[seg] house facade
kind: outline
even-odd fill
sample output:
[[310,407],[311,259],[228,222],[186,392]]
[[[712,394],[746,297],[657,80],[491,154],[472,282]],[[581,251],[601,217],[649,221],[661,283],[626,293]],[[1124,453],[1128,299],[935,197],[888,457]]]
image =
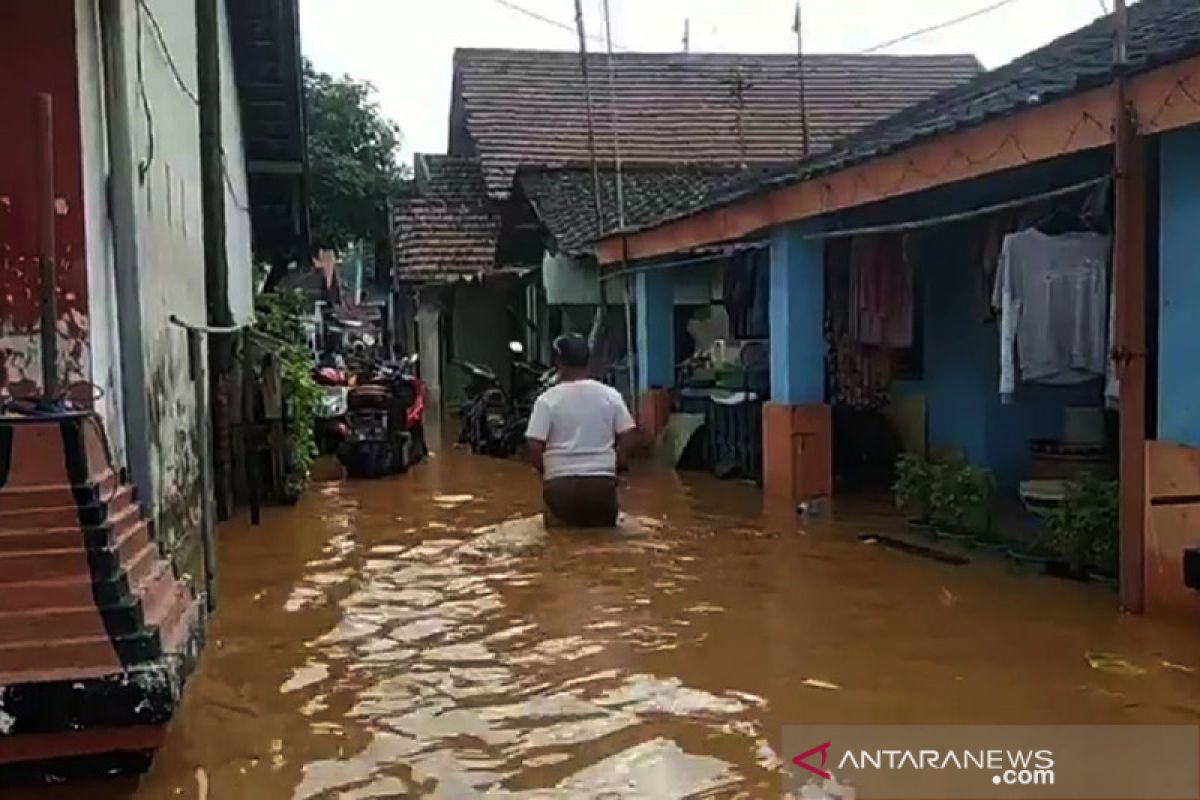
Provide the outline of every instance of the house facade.
[[[1026,495],[1039,470],[1070,461],[1120,478],[1120,594],[1124,608],[1200,616],[1200,599],[1182,565],[1200,543],[1190,522],[1198,494],[1194,312],[1200,300],[1193,253],[1197,216],[1197,146],[1200,142],[1200,8],[1181,0],[1144,0],[1130,9],[1126,61],[1114,64],[1114,23],[1110,16],[853,135],[817,157],[769,176],[718,189],[696,205],[606,238],[596,247],[599,261],[611,270],[675,263],[679,268],[638,271],[640,352],[651,386],[670,387],[674,380],[665,357],[673,332],[656,322],[690,255],[736,242],[766,242],[769,255],[770,401],[762,412],[766,497],[786,505],[834,494],[839,454],[863,427],[846,409],[886,410],[907,421],[912,449],[949,451],[996,474],[1003,492]],[[1037,361],[1017,338],[1017,365],[1009,361],[1019,330],[1005,328],[1014,247],[1095,247],[1099,255],[1077,261],[1095,288],[1091,360],[1071,362],[1085,374],[1033,374]],[[899,309],[906,315],[903,335],[855,332]]]
[[[198,15],[161,0],[16,0],[5,5],[0,33],[0,82],[5,150],[0,159],[0,393],[7,402],[0,426],[4,468],[0,485],[0,662],[5,727],[0,733],[0,769],[20,771],[34,763],[122,751],[113,768],[139,768],[160,739],[203,638],[205,599],[215,588],[212,439],[207,341],[214,301],[228,307],[227,328],[247,325],[253,318],[252,233],[249,186],[230,11],[225,2],[212,2],[205,17],[212,29],[198,29]],[[43,396],[41,259],[47,244],[39,230],[53,210],[58,382],[77,411],[30,409]],[[219,98],[220,203],[205,195],[200,106],[204,97]],[[223,209],[223,292],[214,297],[205,244],[213,208]],[[212,52],[218,81],[202,87],[198,51]],[[38,156],[52,147],[52,200],[39,189],[49,178],[47,160]]]
[[[484,331],[508,330],[534,357],[548,358],[548,341],[565,329],[592,334],[605,357],[598,368],[613,379],[629,371],[631,330],[622,320],[629,297],[623,281],[602,282],[587,238],[697,200],[716,183],[824,150],[836,139],[977,74],[981,67],[972,56],[898,57],[815,55],[805,59],[806,115],[798,107],[801,82],[795,55],[638,54],[588,55],[592,75],[612,75],[612,82],[593,82],[590,101],[594,147],[589,147],[588,106],[579,54],[569,52],[462,49],[455,54],[447,156],[417,156],[415,197],[395,201],[396,280],[407,296],[417,289],[417,324],[427,378],[436,351],[439,370],[456,357],[483,360],[504,376],[510,355],[500,336],[494,348]],[[455,175],[456,195],[449,199],[420,184],[429,171]],[[458,282],[468,309],[457,311],[459,322],[447,322],[457,307],[442,286]],[[616,190],[615,172],[619,161],[631,187],[628,197]],[[503,320],[486,317],[491,310],[504,315]],[[470,230],[470,246],[460,238]]]

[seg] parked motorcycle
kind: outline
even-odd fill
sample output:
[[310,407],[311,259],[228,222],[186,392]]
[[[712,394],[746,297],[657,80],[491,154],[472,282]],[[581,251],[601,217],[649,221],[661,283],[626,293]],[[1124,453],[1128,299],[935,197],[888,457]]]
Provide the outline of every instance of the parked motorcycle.
[[323,455],[334,453],[349,433],[349,427],[347,423],[349,380],[344,370],[331,366],[319,366],[313,370],[313,380],[322,391],[322,399],[314,425],[314,436],[319,452]]
[[[493,370],[485,366],[465,361],[454,362],[466,375],[468,400],[462,410],[462,426],[458,442],[470,447],[473,453],[507,459],[520,450],[531,411],[538,395],[553,383],[554,371],[532,361],[513,360],[510,384],[513,393],[505,392]],[[525,348],[518,342],[510,342],[510,351],[515,355],[523,354]]]
[[417,355],[403,358],[399,364],[380,364],[371,375],[350,389],[347,398],[347,421],[349,433],[337,450],[338,458],[350,476],[368,478],[403,472],[423,460],[428,451],[424,430],[425,385],[415,374]]

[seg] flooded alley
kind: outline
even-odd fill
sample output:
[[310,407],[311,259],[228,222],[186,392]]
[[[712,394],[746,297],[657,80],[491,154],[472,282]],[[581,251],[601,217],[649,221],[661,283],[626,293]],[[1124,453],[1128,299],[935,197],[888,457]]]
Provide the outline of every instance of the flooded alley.
[[618,535],[543,534],[535,475],[523,464],[475,457],[450,449],[405,476],[379,481],[317,483],[296,508],[270,510],[261,529],[234,522],[221,531],[221,604],[202,663],[151,771],[141,782],[66,787],[5,797],[172,798],[605,797],[773,796],[778,790],[780,728],[793,723],[1200,723],[1200,640],[1195,631],[1117,615],[1115,594],[1094,586],[1011,574],[1001,561],[954,566],[862,542],[859,533],[885,531],[893,524],[882,505],[876,514],[839,509],[838,522],[763,519],[757,488],[639,466],[622,485],[626,518]]

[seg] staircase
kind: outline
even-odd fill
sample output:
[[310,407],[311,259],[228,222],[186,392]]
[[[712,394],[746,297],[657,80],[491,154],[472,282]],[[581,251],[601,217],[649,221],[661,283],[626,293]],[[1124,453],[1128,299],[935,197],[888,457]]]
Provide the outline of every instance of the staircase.
[[0,688],[0,785],[6,773],[58,773],[71,768],[63,761],[81,757],[105,769],[105,754],[152,753],[177,705],[183,681],[198,657],[202,636],[201,604],[159,551],[152,522],[145,518],[135,490],[113,465],[101,424],[93,414],[75,413],[44,417],[0,417]]

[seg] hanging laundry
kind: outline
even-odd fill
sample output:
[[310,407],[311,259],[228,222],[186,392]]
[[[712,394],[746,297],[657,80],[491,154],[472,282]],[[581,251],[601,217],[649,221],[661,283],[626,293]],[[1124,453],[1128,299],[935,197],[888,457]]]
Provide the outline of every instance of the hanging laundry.
[[850,283],[850,336],[857,343],[895,349],[911,347],[913,335],[913,278],[911,268],[904,257],[902,236],[894,235],[858,237],[851,246]]
[[1024,383],[1075,384],[1106,375],[1109,298],[1106,267],[1110,250],[1108,236],[1092,233],[1068,233],[1052,237],[1033,228],[1005,237],[992,298],[993,306],[1000,311],[1001,376],[1000,393],[1010,399],[1018,379]]
[[992,215],[980,227],[978,240],[980,249],[978,260],[982,267],[981,278],[981,301],[983,308],[983,319],[988,320],[995,319],[991,300],[999,266],[1004,238],[1016,229],[1018,220],[1016,213],[1010,211]]

